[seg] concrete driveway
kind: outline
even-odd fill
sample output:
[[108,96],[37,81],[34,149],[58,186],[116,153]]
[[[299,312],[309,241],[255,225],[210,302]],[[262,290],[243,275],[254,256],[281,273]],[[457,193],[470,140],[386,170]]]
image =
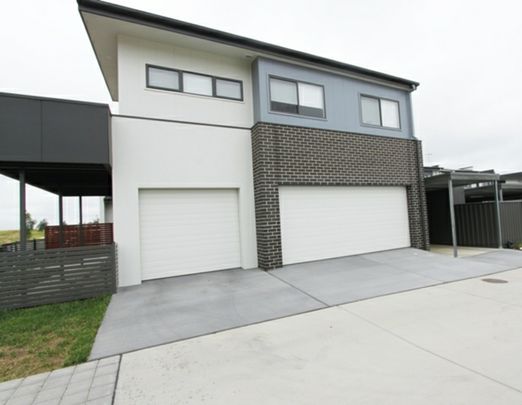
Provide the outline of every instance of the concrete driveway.
[[522,269],[494,275],[504,283],[485,282],[480,278],[445,284],[328,308],[122,355],[114,404],[172,403],[195,404],[420,404],[522,404]]
[[112,299],[89,358],[95,359],[216,332],[365,299],[444,283],[522,267],[522,253],[508,250],[495,251],[465,259],[456,259],[447,256],[414,249],[401,249],[390,251],[293,265],[269,272],[258,270],[231,270],[199,274],[146,282],[139,286],[121,289]]

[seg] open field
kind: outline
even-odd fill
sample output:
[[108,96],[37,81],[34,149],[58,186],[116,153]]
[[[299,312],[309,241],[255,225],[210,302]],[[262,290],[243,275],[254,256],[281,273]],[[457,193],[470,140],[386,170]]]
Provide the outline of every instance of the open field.
[[[15,242],[19,240],[19,231],[17,230],[0,230],[0,245],[3,244],[8,243]],[[33,230],[31,233],[30,237],[27,239],[43,239],[44,237],[44,232],[42,231]]]

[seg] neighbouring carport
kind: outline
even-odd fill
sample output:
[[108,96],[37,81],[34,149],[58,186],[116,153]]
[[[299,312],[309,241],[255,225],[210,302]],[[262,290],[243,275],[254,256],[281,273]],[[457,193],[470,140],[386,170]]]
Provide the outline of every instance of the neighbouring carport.
[[454,202],[455,188],[476,185],[480,185],[485,183],[493,185],[494,193],[494,201],[495,221],[497,241],[497,247],[503,248],[502,235],[502,228],[500,210],[499,187],[500,176],[496,173],[486,172],[456,171],[448,170],[434,176],[424,178],[426,192],[435,191],[446,190],[448,194],[449,214],[449,219],[451,231],[451,241],[453,248],[454,257],[458,257],[458,247],[457,230],[455,216],[455,206]]
[[[522,172],[516,172],[514,173],[501,174],[500,178],[499,197],[500,201],[522,201]],[[494,187],[490,183],[485,185],[465,190],[465,194],[466,202],[473,202],[490,201],[494,199]]]

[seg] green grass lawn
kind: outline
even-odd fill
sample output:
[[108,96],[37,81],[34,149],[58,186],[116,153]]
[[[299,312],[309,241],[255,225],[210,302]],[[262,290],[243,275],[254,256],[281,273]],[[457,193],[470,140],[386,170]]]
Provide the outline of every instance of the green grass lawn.
[[71,365],[86,361],[88,357],[98,329],[110,300],[110,295],[97,298],[43,306],[32,308],[0,311],[0,382]]
[[[15,242],[19,240],[19,231],[17,230],[0,230],[0,245],[3,244],[8,243]],[[44,238],[44,231],[41,231],[33,230],[30,235],[28,239],[40,239]]]

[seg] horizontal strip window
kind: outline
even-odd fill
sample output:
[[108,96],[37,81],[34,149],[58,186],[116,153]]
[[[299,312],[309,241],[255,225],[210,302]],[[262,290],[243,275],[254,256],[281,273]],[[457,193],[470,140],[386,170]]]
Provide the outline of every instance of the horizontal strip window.
[[148,88],[166,90],[226,99],[243,101],[243,88],[242,81],[217,77],[196,73],[150,65],[146,65],[146,84]]
[[399,103],[398,101],[364,95],[360,97],[361,103],[361,113],[362,123],[368,125],[377,126],[385,128],[400,129],[400,120]]
[[323,86],[301,82],[285,79],[270,77],[270,105],[271,111],[321,118],[325,118],[324,97],[324,90]]

